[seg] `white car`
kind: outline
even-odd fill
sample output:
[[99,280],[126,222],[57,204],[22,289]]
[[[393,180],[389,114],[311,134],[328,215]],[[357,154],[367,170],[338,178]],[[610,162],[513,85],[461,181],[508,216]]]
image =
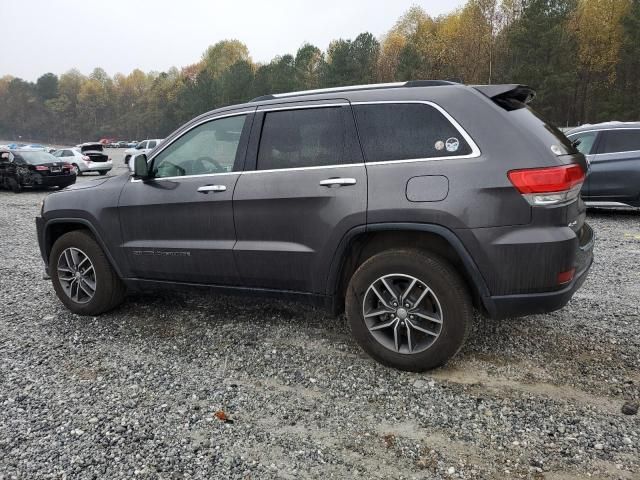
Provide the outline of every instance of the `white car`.
[[125,156],[124,159],[124,163],[128,165],[131,158],[136,155],[141,154],[147,154],[165,139],[148,139],[140,142],[133,148],[128,149],[124,151]]
[[81,175],[85,173],[96,172],[103,176],[113,168],[113,163],[110,157],[103,152],[103,145],[99,143],[86,143],[77,146],[56,150],[53,155],[73,165],[77,175]]

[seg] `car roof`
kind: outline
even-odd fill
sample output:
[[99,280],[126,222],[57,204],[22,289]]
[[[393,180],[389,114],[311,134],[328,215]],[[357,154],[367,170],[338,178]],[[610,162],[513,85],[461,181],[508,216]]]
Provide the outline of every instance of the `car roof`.
[[595,124],[584,124],[578,127],[569,130],[565,133],[568,135],[574,134],[586,131],[595,131],[617,129],[640,129],[640,121],[634,122],[608,121],[610,122],[603,122]]
[[[193,120],[207,117],[214,114],[246,108],[257,107],[285,102],[335,100],[337,95],[348,100],[357,93],[359,98],[364,94],[385,91],[391,101],[394,97],[400,97],[407,88],[423,87],[456,88],[469,88],[473,87],[453,81],[443,80],[413,80],[413,81],[390,83],[345,86],[292,92],[259,96],[245,103],[226,106],[203,113]],[[512,89],[518,85],[509,85]]]

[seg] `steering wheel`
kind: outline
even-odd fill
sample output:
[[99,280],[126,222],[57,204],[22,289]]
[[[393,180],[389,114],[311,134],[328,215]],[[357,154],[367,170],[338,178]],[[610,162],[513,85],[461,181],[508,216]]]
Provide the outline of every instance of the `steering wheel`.
[[[217,161],[212,158],[205,156],[197,158],[193,163],[196,164],[203,170],[207,170],[211,173],[220,173],[226,171],[224,167]],[[210,164],[214,166],[217,170],[216,172],[210,172],[210,171],[205,164],[205,162]]]

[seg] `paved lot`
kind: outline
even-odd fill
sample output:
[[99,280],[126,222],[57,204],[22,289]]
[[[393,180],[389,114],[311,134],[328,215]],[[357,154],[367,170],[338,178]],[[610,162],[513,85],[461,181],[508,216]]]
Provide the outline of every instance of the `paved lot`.
[[[120,309],[95,319],[70,314],[59,303],[49,282],[43,282],[33,219],[45,192],[0,193],[0,479],[19,478],[386,478],[534,478],[539,479],[640,478],[640,417],[620,413],[625,400],[640,400],[640,212],[590,212],[589,219],[597,234],[596,263],[585,285],[564,310],[548,315],[500,321],[477,318],[472,336],[457,358],[446,367],[427,374],[409,374],[382,367],[365,356],[352,341],[345,321],[297,304],[201,294],[159,294],[130,298]],[[214,415],[223,410],[231,421],[223,422]],[[110,149],[116,162],[121,162],[121,153]],[[114,173],[126,172],[122,165]]]

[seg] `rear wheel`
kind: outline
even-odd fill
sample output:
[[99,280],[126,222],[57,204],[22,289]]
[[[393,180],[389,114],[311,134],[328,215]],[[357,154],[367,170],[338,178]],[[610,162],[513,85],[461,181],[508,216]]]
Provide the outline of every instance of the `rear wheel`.
[[63,235],[54,243],[49,260],[49,270],[54,288],[58,297],[66,307],[74,313],[82,315],[99,315],[117,306],[123,301],[126,290],[124,285],[111,266],[102,249],[91,235],[84,231],[73,231]]
[[462,346],[471,328],[473,311],[470,295],[463,281],[451,265],[439,256],[419,250],[390,250],[375,255],[364,262],[351,277],[346,296],[346,311],[354,337],[366,352],[379,362],[402,370],[415,371],[425,371],[442,365],[457,353]]
[[73,170],[77,176],[83,175],[79,167],[76,163],[73,163]]
[[107,174],[107,171],[99,171],[99,174],[102,176]]

